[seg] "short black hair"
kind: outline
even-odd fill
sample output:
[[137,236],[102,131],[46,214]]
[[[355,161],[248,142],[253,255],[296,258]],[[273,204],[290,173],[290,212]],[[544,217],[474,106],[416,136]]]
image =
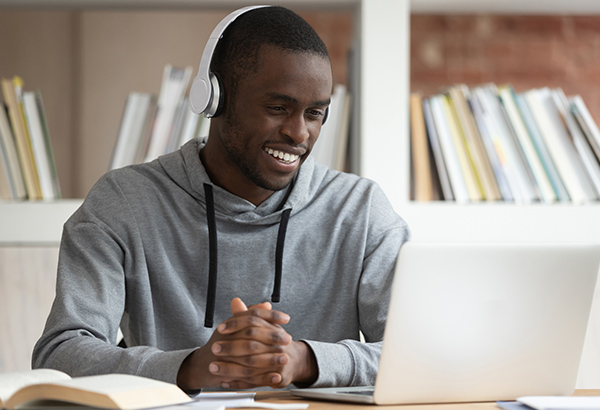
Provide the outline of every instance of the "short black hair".
[[258,58],[258,51],[264,45],[272,45],[293,52],[315,54],[329,60],[329,55],[326,47],[322,40],[313,28],[304,19],[294,12],[286,8],[278,6],[269,6],[251,10],[241,15],[228,26],[215,49],[211,63],[211,72],[215,73],[224,84],[229,93],[235,93],[239,79],[257,70]]

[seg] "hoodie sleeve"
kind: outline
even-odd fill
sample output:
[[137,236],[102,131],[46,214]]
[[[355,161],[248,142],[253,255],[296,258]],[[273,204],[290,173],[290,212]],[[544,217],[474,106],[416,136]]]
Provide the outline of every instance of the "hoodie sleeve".
[[357,307],[359,313],[360,329],[365,341],[349,340],[342,340],[336,343],[329,343],[305,340],[315,355],[319,372],[318,378],[310,387],[349,386],[361,386],[374,385],[377,373],[391,288],[397,256],[401,245],[410,239],[410,232],[406,222],[394,212],[382,190],[376,189],[371,206],[368,230],[366,252],[359,284]]
[[135,347],[124,349],[116,345],[117,332],[124,312],[126,285],[124,267],[127,257],[124,244],[118,233],[97,216],[108,213],[119,219],[131,218],[118,193],[118,188],[101,190],[102,199],[98,199],[95,191],[89,196],[103,204],[103,210],[99,211],[85,203],[65,225],[62,238],[57,281],[56,296],[42,336],[33,350],[32,368],[54,368],[65,372],[73,377],[96,374],[115,373],[133,374],[175,383],[179,366],[193,349],[167,352],[148,346]]

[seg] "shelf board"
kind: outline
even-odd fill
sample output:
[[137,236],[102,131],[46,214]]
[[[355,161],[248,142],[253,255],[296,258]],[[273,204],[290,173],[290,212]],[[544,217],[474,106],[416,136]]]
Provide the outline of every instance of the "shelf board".
[[592,0],[572,0],[568,1],[560,0],[504,0],[500,1],[496,0],[410,0],[411,12],[417,14],[536,14],[540,15],[565,14],[569,15],[588,14],[600,14],[600,2]]
[[461,205],[441,202],[409,202],[396,205],[396,210],[407,222],[411,228],[412,239],[422,241],[461,241],[538,242],[600,243],[600,203],[580,205],[562,204],[543,204],[517,205],[510,203],[483,203]]
[[[75,9],[79,10],[102,9],[142,9],[146,10],[153,9],[216,9],[220,10],[237,8],[253,4],[267,4],[263,1],[253,0],[246,1],[240,0],[118,0],[0,0],[0,8],[15,8],[24,9],[28,8],[43,9]],[[329,0],[325,1],[319,0],[279,0],[276,5],[299,9],[303,8],[318,9],[348,9],[358,5],[361,0]]]
[[61,200],[50,202],[0,202],[0,246],[58,246],[62,233],[63,225],[81,204],[83,200]]
[[[457,241],[544,242],[571,242],[600,243],[600,203],[581,205],[560,204],[550,205],[539,204],[525,205],[518,205],[506,203],[485,203],[458,205],[454,203],[436,202],[407,202],[396,204],[395,209],[408,223],[411,228],[413,240],[424,241]],[[60,242],[63,224],[81,204],[83,200],[61,200],[53,202],[40,202],[0,203],[0,246],[57,246]]]

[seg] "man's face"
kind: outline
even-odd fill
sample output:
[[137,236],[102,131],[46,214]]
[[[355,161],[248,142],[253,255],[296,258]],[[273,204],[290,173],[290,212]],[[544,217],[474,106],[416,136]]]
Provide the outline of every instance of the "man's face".
[[[259,60],[257,72],[241,79],[235,92],[223,114],[223,120],[218,133],[227,161],[221,165],[227,169],[228,178],[234,177],[235,190],[245,189],[254,190],[258,188],[270,191],[280,190],[287,186],[309,154],[319,135],[325,110],[329,104],[332,88],[331,66],[328,60],[311,53],[295,53],[272,46],[263,46],[259,52]],[[241,192],[233,192],[242,196]]]

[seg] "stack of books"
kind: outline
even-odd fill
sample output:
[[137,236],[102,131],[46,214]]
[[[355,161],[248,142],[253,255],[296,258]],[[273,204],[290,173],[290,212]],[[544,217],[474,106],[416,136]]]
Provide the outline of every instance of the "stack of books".
[[0,200],[12,201],[31,200],[42,200],[49,201],[61,198],[61,193],[49,131],[42,99],[40,91],[23,91],[23,80],[19,76],[12,79],[1,79],[1,85],[4,102],[0,111]]
[[600,132],[581,96],[567,97],[561,88],[539,88],[517,93],[511,85],[486,84],[474,87],[458,84],[447,88],[437,94],[426,97],[419,93],[412,93],[410,98],[411,124],[411,198],[418,201],[445,200],[461,203],[484,201],[508,201],[518,203],[550,203],[565,202],[578,204],[600,200]]
[[174,151],[190,139],[208,135],[209,120],[192,112],[189,107],[186,92],[190,83],[192,72],[192,67],[180,68],[170,65],[166,65],[163,71],[163,76],[158,97],[154,94],[145,92],[131,92],[126,100],[121,120],[119,132],[110,163],[110,170],[133,164],[150,161],[161,155]]

